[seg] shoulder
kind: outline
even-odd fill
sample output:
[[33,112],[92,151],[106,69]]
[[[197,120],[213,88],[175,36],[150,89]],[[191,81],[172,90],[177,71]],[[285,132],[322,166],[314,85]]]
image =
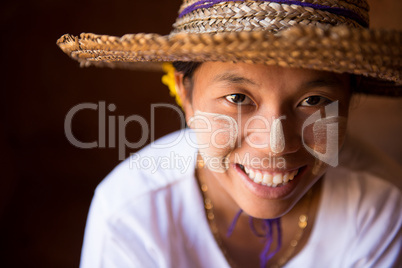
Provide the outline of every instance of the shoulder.
[[189,226],[197,225],[198,229],[208,230],[208,225],[203,216],[204,210],[197,183],[194,177],[194,170],[196,158],[196,151],[190,140],[192,135],[187,129],[169,135],[156,141],[120,164],[100,183],[95,192],[88,217],[82,252],[81,267],[155,267],[168,263],[173,267],[188,267],[191,254],[187,251],[195,247],[194,244],[201,239],[197,231]]
[[398,187],[382,177],[367,170],[356,170],[343,166],[339,166],[328,171],[324,180],[323,200],[321,205],[320,220],[318,221],[320,233],[325,234],[333,240],[333,252],[338,251],[343,257],[341,267],[394,267],[400,254],[401,243],[402,209],[402,194]]
[[[402,203],[401,182],[402,169],[394,160],[390,158],[381,151],[370,144],[352,136],[348,136],[339,156],[339,166],[335,168],[330,168],[325,175],[325,182],[324,189],[327,200],[332,200],[328,205],[333,207],[333,209],[343,209],[353,214],[358,217],[357,223],[362,224],[362,218],[367,219],[373,217],[378,217],[387,213],[395,212],[393,216],[400,216]],[[366,218],[368,213],[374,213],[376,214]]]
[[[401,181],[402,167],[395,161],[374,146],[362,140],[356,138],[352,136],[348,136],[344,145],[340,153],[340,165],[335,168],[330,168],[326,175],[327,179],[328,189],[327,194],[334,197],[338,196],[343,198],[342,202],[347,202],[349,209],[354,209],[361,212],[368,211],[372,212],[377,210],[386,211],[390,211],[397,210],[395,214],[401,216],[402,196],[402,186]],[[381,215],[383,213],[378,213],[377,216]]]
[[398,187],[391,182],[384,178],[367,170],[355,170],[344,166],[340,166],[336,168],[332,168],[327,172],[325,180],[324,193],[328,198],[339,205],[344,204],[348,210],[362,211],[385,210],[389,211],[395,209],[396,209],[402,205],[402,194]]
[[133,200],[143,198],[166,189],[187,180],[193,178],[196,156],[196,150],[191,141],[193,134],[188,130],[180,130],[159,139],[149,145],[131,156],[116,167],[98,186],[95,191],[94,200],[100,200],[104,205],[106,210],[112,213],[117,211]]

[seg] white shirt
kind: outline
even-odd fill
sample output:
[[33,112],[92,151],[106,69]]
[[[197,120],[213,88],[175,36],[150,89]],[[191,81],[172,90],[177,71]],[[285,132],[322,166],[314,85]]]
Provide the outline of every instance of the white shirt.
[[[171,148],[159,149],[148,146],[135,155],[123,162],[97,187],[89,212],[81,258],[81,268],[112,267],[210,267],[222,268],[229,267],[210,230],[205,215],[202,198],[194,174],[194,169],[197,150],[183,137],[179,140],[179,131],[159,140],[156,144],[166,144],[173,141],[179,142]],[[340,166],[329,170],[324,178],[322,196],[314,228],[308,242],[301,252],[287,263],[286,267],[390,267],[395,266],[402,247],[402,199],[400,190],[389,182],[367,172],[353,170],[349,167]],[[191,137],[190,131],[182,131],[187,134]]]

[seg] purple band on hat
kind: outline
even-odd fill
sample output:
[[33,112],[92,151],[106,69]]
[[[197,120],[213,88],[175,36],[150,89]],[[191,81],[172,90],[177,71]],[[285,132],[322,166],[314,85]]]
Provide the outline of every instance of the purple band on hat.
[[[310,7],[318,10],[325,11],[351,19],[355,21],[367,29],[368,24],[363,18],[353,11],[341,8],[337,8],[321,5],[298,1],[292,0],[258,0],[264,2],[271,2],[283,4],[303,6],[304,7]],[[244,2],[247,0],[201,0],[184,9],[179,15],[179,19],[180,18],[196,10],[203,8],[208,8],[216,4],[223,2]]]

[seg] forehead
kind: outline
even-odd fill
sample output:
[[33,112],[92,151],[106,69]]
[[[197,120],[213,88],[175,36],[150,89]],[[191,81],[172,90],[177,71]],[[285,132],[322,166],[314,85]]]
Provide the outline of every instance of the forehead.
[[350,75],[344,74],[338,74],[329,72],[306,69],[287,68],[276,66],[271,66],[259,64],[238,63],[206,62],[199,67],[194,74],[194,84],[203,86],[214,85],[246,85],[252,88],[276,88],[280,87],[293,88],[298,88],[304,86],[321,86],[325,85],[332,86],[347,87],[349,84]]

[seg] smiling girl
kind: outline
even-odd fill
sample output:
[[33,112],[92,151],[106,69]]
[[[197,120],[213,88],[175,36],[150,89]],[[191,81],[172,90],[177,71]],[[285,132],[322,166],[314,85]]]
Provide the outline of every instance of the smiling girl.
[[[201,184],[209,190],[203,194],[208,197],[214,208],[214,219],[221,242],[231,260],[243,267],[257,267],[263,245],[260,238],[252,235],[246,215],[252,216],[256,225],[263,219],[274,219],[281,218],[282,229],[287,231],[282,233],[281,240],[284,245],[290,245],[296,236],[299,215],[307,214],[310,223],[291,255],[302,249],[310,234],[317,211],[321,189],[320,184],[316,184],[310,196],[301,201],[303,197],[323,175],[328,167],[317,163],[316,159],[303,148],[301,136],[302,124],[312,114],[333,101],[339,101],[339,112],[343,117],[347,117],[351,88],[350,76],[317,71],[250,64],[212,63],[203,63],[195,70],[191,81],[183,82],[183,73],[177,72],[176,78],[184,110],[188,121],[197,113],[202,115],[203,111],[207,111],[207,120],[216,125],[213,118],[222,115],[229,116],[243,122],[238,127],[240,135],[234,134],[242,146],[228,147],[226,151],[216,147],[212,136],[215,128],[206,132],[204,127],[194,129],[201,130],[197,140],[211,140],[207,149],[208,154],[223,159],[228,155],[227,164],[219,171],[209,168],[198,168],[195,175]],[[257,126],[260,120],[280,117],[286,118],[282,123],[285,145],[279,152],[273,152],[270,140],[272,136],[261,130],[263,126]],[[224,235],[240,208],[245,213],[239,220],[236,231],[229,238]],[[265,167],[263,161],[267,156],[284,159],[284,165],[280,167]],[[282,247],[268,263],[277,263],[286,253],[286,247]],[[314,137],[308,137],[305,142],[319,147],[323,144],[315,144]],[[339,135],[342,139],[345,134],[343,130]],[[184,84],[193,86],[186,89]],[[276,132],[271,128],[270,133]],[[264,144],[269,146],[256,146]],[[320,141],[326,143],[325,139]]]
[[[352,161],[344,162],[358,148],[347,142],[346,127],[351,99],[357,92],[385,95],[401,95],[402,33],[368,30],[367,1],[183,1],[171,36],[147,35],[126,35],[121,38],[83,34],[80,39],[66,34],[57,42],[65,52],[85,65],[128,67],[146,61],[144,68],[154,68],[160,62],[174,62],[164,66],[170,73],[164,78],[184,112],[188,128],[162,138],[158,143],[172,145],[160,150],[150,145],[139,152],[139,157],[167,158],[174,153],[191,160],[191,168],[160,168],[154,173],[147,169],[133,168],[128,160],[120,164],[97,188],[88,218],[81,263],[82,267],[376,267],[395,267],[400,264],[402,212],[402,199],[400,190],[383,177],[370,171],[370,167],[363,171],[355,169]],[[390,176],[399,176],[389,170]]]

